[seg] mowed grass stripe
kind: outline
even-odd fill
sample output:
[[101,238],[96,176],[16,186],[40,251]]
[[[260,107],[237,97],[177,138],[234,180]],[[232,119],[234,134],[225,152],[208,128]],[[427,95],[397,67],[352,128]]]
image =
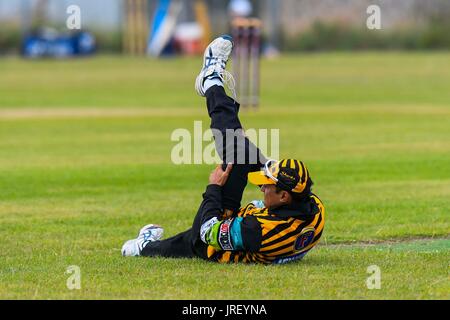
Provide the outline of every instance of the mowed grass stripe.
[[[83,107],[75,108],[17,108],[5,107],[0,109],[0,121],[26,119],[56,119],[109,118],[132,118],[171,117],[190,116],[195,115],[204,117],[205,109],[204,101],[199,99],[199,107],[191,108],[157,107],[146,108],[142,107],[138,108],[119,107],[109,108]],[[299,108],[292,109],[281,106],[277,107],[277,114],[292,115],[301,115],[305,114],[314,115],[384,115],[401,115],[408,116],[435,115],[439,116],[446,115],[450,115],[450,108],[444,106],[422,105],[416,105],[400,106],[396,105],[388,106],[381,106],[376,105],[365,105],[364,108],[342,105],[321,107],[304,105]],[[273,110],[268,107],[263,105],[260,109],[256,110],[252,109],[241,109],[241,116],[256,115],[264,116],[273,114]]]

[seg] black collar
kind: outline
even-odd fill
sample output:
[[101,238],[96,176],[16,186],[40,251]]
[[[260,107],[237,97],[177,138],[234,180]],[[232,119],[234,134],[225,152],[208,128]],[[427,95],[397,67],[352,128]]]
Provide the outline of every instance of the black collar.
[[313,197],[309,197],[303,202],[297,202],[271,209],[269,209],[269,213],[273,214],[279,217],[293,217],[302,219],[309,218],[315,215],[320,211],[318,206]]

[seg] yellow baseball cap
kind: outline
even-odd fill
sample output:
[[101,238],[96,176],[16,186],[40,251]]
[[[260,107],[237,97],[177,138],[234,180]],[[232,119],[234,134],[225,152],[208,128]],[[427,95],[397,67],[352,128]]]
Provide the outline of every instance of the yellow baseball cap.
[[265,164],[263,170],[249,173],[248,176],[248,181],[253,184],[260,185],[273,184],[284,190],[296,193],[300,193],[304,192],[306,188],[311,186],[311,180],[307,169],[303,162],[293,159],[283,159],[279,161],[273,160],[268,160]]

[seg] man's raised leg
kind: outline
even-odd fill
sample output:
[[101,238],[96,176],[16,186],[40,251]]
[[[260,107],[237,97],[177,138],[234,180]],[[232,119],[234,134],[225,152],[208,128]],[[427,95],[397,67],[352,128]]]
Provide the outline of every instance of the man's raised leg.
[[228,179],[226,184],[222,187],[222,200],[224,210],[230,210],[235,213],[239,210],[243,193],[247,182],[248,173],[254,171],[259,171],[266,161],[265,157],[261,152],[245,135],[238,116],[239,108],[239,104],[226,94],[224,88],[220,86],[213,86],[206,92],[208,111],[211,118],[211,128],[214,133],[217,151],[223,161],[223,167],[224,171],[227,163],[233,163],[233,168]]
[[233,163],[233,168],[227,182],[222,189],[222,197],[223,209],[235,212],[239,209],[243,192],[247,183],[247,176],[249,172],[258,171],[262,165],[266,162],[266,159],[257,147],[245,136],[238,116],[239,108],[239,103],[227,95],[223,86],[225,79],[229,79],[233,77],[225,70],[226,64],[232,51],[233,45],[232,38],[228,36],[223,36],[216,39],[206,48],[203,61],[203,67],[199,75],[196,80],[196,89],[198,94],[207,98],[207,103],[208,113],[211,119],[211,127],[215,139],[217,152],[223,161],[223,169],[225,169],[227,163]]

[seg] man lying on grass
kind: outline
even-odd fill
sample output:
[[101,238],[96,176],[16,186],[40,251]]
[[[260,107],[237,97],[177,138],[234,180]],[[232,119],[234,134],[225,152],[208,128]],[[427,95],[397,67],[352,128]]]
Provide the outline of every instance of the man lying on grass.
[[[311,192],[312,181],[306,166],[301,161],[293,159],[276,160],[267,160],[257,147],[245,137],[238,116],[239,104],[225,93],[223,82],[233,77],[224,69],[234,46],[230,36],[221,36],[213,41],[205,50],[202,69],[196,80],[196,92],[206,98],[217,150],[223,161],[211,174],[202,202],[193,222],[192,228],[168,239],[162,240],[163,230],[159,225],[150,224],[143,227],[136,238],[125,242],[122,248],[122,256],[156,256],[180,258],[189,258],[198,257],[215,262],[240,262],[269,264],[284,263],[300,259],[317,244],[322,234],[325,221],[324,217],[325,209],[319,198]],[[264,195],[264,202],[254,201],[241,208],[240,204],[247,180],[260,187]],[[231,129],[238,133],[242,139],[227,139],[226,131]],[[245,150],[242,158],[239,154],[239,150]]]

